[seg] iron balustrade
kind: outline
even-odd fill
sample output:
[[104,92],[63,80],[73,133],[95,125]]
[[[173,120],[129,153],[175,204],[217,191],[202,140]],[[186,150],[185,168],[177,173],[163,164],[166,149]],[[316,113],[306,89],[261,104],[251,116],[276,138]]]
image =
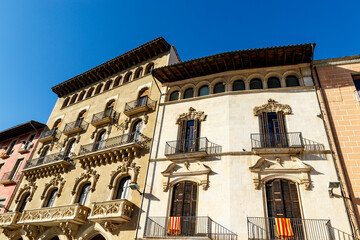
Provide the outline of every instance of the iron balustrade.
[[92,119],[92,123],[98,122],[104,119],[108,118],[115,119],[116,115],[117,115],[116,111],[112,110],[106,110],[101,112],[100,112],[93,115]]
[[46,156],[30,160],[27,162],[24,168],[24,170],[30,168],[58,161],[62,160],[67,161],[71,160],[70,159],[68,155],[70,154],[66,151],[64,151],[58,153],[47,155]]
[[136,108],[146,106],[150,108],[154,108],[155,104],[155,101],[154,101],[148,97],[142,97],[144,98],[140,98],[134,101],[129,102],[125,104],[125,110],[123,111],[128,111]]
[[251,136],[251,140],[252,148],[304,148],[304,143],[301,132],[292,132],[288,133],[252,133]]
[[[326,219],[310,219],[290,218],[291,225],[294,235],[293,237],[287,237],[286,240],[341,240],[356,240],[354,237],[339,230],[332,227],[330,220]],[[247,217],[248,237],[249,240],[277,240],[279,239],[276,227],[275,218],[253,217]]]
[[212,220],[210,217],[200,216],[199,217],[193,216],[181,216],[180,219],[180,231],[178,235],[169,235],[169,217],[148,217],[146,222],[145,231],[145,237],[171,238],[178,236],[205,237],[214,240],[237,240],[237,234],[231,231],[225,227]]
[[63,132],[71,131],[72,130],[77,128],[81,128],[81,129],[85,130],[89,124],[85,121],[82,119],[78,119],[80,120],[77,120],[73,122],[68,123],[66,124]]
[[58,131],[58,129],[54,128],[56,129],[49,130],[51,129],[47,129],[42,132],[39,138],[40,139],[45,138],[50,136],[55,137]]
[[150,139],[138,131],[134,132],[115,137],[106,139],[107,140],[99,141],[86,145],[82,145],[80,148],[79,155],[82,155],[87,154],[101,150],[117,147],[128,144],[133,143],[137,143],[143,146],[144,144],[150,140]]
[[213,154],[220,153],[222,150],[222,146],[219,145],[209,141],[206,137],[201,137],[199,138],[183,140],[171,141],[166,142],[165,151],[165,155],[196,152],[205,152],[208,154]]

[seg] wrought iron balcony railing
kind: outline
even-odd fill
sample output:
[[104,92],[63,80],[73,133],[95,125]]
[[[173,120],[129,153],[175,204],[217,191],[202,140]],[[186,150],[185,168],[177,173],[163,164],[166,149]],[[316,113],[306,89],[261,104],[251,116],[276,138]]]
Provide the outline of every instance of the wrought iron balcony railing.
[[292,132],[288,133],[255,133],[251,134],[251,138],[252,148],[304,148],[304,144],[301,132]]
[[50,129],[52,130],[48,129],[44,130],[41,134],[39,138],[40,139],[46,138],[50,136],[56,136],[56,134],[58,130],[59,129],[54,128],[56,129]]
[[152,100],[148,97],[142,97],[144,98],[137,99],[137,100],[126,103],[125,106],[124,113],[127,115],[129,115],[144,111],[147,111],[155,107],[155,101]]
[[150,139],[138,131],[134,132],[130,133],[100,141],[95,142],[90,144],[84,145],[83,144],[80,148],[79,155],[83,155],[98,151],[112,148],[133,143],[139,144],[139,146],[144,146],[146,142],[148,142]]
[[30,160],[27,162],[24,168],[24,170],[35,167],[59,161],[68,161],[71,159],[67,156],[67,152],[65,151],[57,153],[48,155],[46,155],[46,156]]
[[119,222],[119,223],[123,222],[127,222],[131,220],[131,216],[133,209],[133,203],[125,199],[117,199],[115,200],[108,201],[102,202],[96,202],[92,203],[92,209],[90,215],[87,219],[94,221],[108,221]]
[[92,125],[97,126],[102,124],[109,123],[113,121],[113,119],[115,119],[117,114],[116,111],[112,110],[107,110],[100,112],[93,115],[91,123]]
[[[292,240],[305,240],[309,239],[314,240],[354,240],[356,239],[352,236],[332,227],[330,220],[324,219],[310,219],[290,218],[291,227],[293,231],[293,237],[288,237],[285,239]],[[247,217],[248,233],[248,240],[277,240],[279,239],[276,226],[275,218],[253,217]]]
[[172,235],[171,233],[173,229],[169,224],[169,217],[148,217],[146,222],[145,231],[145,237],[169,238],[173,238],[178,236],[189,237],[206,237],[212,240],[237,240],[237,234],[233,232],[221,225],[217,223],[208,217],[197,217],[181,216],[180,219],[180,227],[177,235]]
[[82,119],[78,120],[75,120],[77,121],[71,122],[66,124],[64,130],[63,129],[63,134],[68,135],[74,133],[80,132],[87,129],[89,123],[88,123]]
[[219,145],[209,141],[206,137],[201,137],[199,138],[186,140],[184,141],[180,140],[174,141],[170,141],[166,142],[165,151],[165,155],[181,154],[186,153],[190,153],[203,152],[207,154],[214,154],[219,153],[222,151],[222,147]]

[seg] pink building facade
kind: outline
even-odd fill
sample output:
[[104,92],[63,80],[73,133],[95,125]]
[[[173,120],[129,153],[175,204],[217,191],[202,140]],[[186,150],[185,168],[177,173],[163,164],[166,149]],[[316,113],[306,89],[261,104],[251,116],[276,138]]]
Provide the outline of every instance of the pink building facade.
[[18,125],[0,132],[0,204],[1,212],[6,211],[6,207],[12,196],[21,177],[21,171],[26,164],[27,160],[31,157],[42,132],[46,126],[45,124],[34,121],[29,121],[29,122]]

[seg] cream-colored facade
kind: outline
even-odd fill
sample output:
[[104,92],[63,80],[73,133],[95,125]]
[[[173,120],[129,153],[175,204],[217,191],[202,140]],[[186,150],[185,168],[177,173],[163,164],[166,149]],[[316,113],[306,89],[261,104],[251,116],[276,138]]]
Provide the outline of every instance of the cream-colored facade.
[[47,123],[49,133],[43,136],[32,160],[28,162],[23,172],[25,176],[21,182],[8,212],[0,216],[0,225],[3,230],[0,239],[28,240],[41,239],[45,240],[56,239],[64,240],[75,239],[134,239],[135,235],[144,184],[147,168],[151,143],[160,93],[159,88],[150,73],[152,69],[164,66],[178,61],[175,49],[162,38],[158,38],[53,88],[59,97]]
[[[291,220],[296,237],[290,239],[354,239],[348,234],[352,232],[340,188],[329,188],[329,183],[337,183],[338,179],[319,105],[311,74],[310,59],[297,63],[296,61],[274,67],[270,62],[262,64],[260,59],[254,60],[251,67],[231,67],[243,64],[234,52],[181,63],[158,70],[154,74],[163,84],[158,120],[156,126],[146,187],[143,211],[139,224],[139,237],[145,239],[193,239],[197,237],[207,239],[274,239],[274,212],[288,218],[295,213],[295,206],[284,214],[283,210],[271,209],[267,188],[274,191],[273,181],[280,180],[295,186],[290,195],[300,208],[298,219]],[[271,133],[263,133],[261,116],[281,113],[285,127],[285,137],[278,135],[271,139],[265,140]],[[169,220],[180,215],[181,226],[177,234],[170,235]],[[175,190],[188,183],[193,184],[192,194]],[[261,89],[252,89],[251,81],[255,79],[260,80],[262,84]],[[298,80],[297,86],[289,87],[287,80],[291,76]],[[253,50],[255,57],[275,49],[267,49]],[[274,78],[278,78],[280,86],[271,89],[270,83]],[[235,82],[241,80],[245,88],[236,90]],[[193,137],[189,132],[193,131],[193,125],[199,124]],[[194,96],[187,95],[192,87]],[[285,49],[290,53],[297,47]],[[178,68],[183,76],[173,70]],[[225,60],[229,65],[221,65]]]

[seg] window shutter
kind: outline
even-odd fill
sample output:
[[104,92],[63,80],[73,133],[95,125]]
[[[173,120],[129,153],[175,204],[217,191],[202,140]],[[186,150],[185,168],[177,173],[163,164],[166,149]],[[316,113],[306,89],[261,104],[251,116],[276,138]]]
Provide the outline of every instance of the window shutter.
[[281,187],[281,183],[279,179],[273,181],[273,191],[274,203],[275,213],[275,217],[285,217],[284,210],[282,195]]
[[280,138],[282,146],[287,146],[287,141],[286,130],[284,120],[284,115],[282,111],[278,111],[280,112],[277,112],[278,123],[279,127]]
[[184,182],[180,182],[174,186],[174,189],[172,207],[171,216],[182,216],[183,201],[184,195],[184,188],[185,184]]
[[261,142],[263,146],[261,147],[268,147],[270,143],[270,139],[268,125],[268,119],[266,111],[265,113],[264,111],[260,117],[261,133],[263,133],[259,136],[261,136]]
[[182,120],[180,125],[179,128],[179,140],[178,138],[179,144],[179,148],[180,152],[183,152],[185,149],[186,134],[187,122],[186,120]]

